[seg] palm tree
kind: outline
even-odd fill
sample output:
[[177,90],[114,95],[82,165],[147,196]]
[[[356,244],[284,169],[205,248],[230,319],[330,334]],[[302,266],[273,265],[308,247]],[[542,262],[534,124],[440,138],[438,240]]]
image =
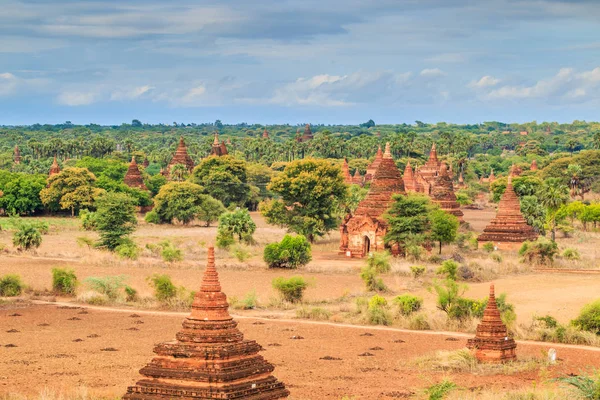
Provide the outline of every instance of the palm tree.
[[180,182],[185,180],[188,174],[188,171],[186,166],[182,164],[176,164],[171,167],[170,172],[171,179],[174,181]]
[[551,231],[551,237],[552,241],[555,241],[556,220],[556,215],[561,206],[565,204],[569,201],[569,188],[561,182],[560,178],[547,178],[540,189],[539,196],[540,203],[548,210],[547,215]]

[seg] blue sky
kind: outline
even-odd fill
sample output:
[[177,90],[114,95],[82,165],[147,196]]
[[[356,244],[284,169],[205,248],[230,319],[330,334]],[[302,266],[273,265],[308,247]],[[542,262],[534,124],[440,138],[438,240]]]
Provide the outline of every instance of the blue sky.
[[115,124],[136,119],[153,123],[208,122],[220,119],[226,123],[360,123],[372,118],[378,123],[399,123],[412,121],[474,123],[492,120],[509,122],[540,121],[600,120],[600,1],[592,0],[382,0],[280,0],[160,1],[150,0],[92,1],[0,0],[0,125],[61,122]]

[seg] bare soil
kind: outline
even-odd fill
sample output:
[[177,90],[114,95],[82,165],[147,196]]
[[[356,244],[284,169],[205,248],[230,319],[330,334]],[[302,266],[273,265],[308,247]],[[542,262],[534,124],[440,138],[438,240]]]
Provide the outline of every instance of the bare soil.
[[[343,327],[317,323],[269,321],[245,318],[239,320],[239,326],[247,338],[256,340],[264,347],[263,356],[277,367],[274,374],[286,384],[292,393],[291,399],[339,399],[345,396],[354,396],[358,399],[390,399],[407,398],[447,376],[466,390],[495,389],[510,390],[531,386],[533,381],[578,372],[586,367],[600,367],[599,351],[585,348],[574,349],[558,347],[559,364],[544,372],[533,371],[511,375],[478,376],[468,373],[452,374],[417,369],[412,362],[416,358],[441,349],[460,349],[467,343],[464,335],[448,336],[428,333],[398,332],[366,327]],[[158,342],[172,339],[179,328],[184,314],[141,313],[132,317],[130,313],[103,311],[95,309],[57,307],[53,305],[27,305],[22,308],[6,307],[0,310],[0,394],[17,393],[34,396],[46,389],[67,393],[76,387],[83,386],[94,396],[119,396],[140,377],[137,371],[153,357],[152,348]],[[520,358],[539,357],[554,345],[520,344],[517,351]],[[290,339],[299,335],[304,339]]]

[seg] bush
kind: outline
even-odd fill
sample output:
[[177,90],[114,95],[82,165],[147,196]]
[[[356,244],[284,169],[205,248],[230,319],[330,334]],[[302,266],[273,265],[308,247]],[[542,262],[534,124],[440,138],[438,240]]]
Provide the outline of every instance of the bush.
[[272,281],[272,286],[282,295],[285,300],[293,303],[302,301],[303,296],[304,292],[309,285],[302,276],[294,276],[288,279],[282,277],[278,277]]
[[421,261],[424,250],[422,246],[418,245],[409,245],[406,247],[405,254],[407,259],[409,260],[416,261]]
[[503,259],[500,253],[496,252],[492,252],[491,254],[490,252],[490,258],[494,261],[500,263],[504,260]]
[[19,296],[22,292],[24,288],[24,284],[23,284],[19,275],[13,274],[8,274],[0,278],[0,296],[6,297],[10,297]]
[[568,260],[579,260],[580,258],[580,254],[578,250],[576,249],[568,248],[564,250],[562,254],[562,257]]
[[558,246],[556,242],[550,241],[542,237],[534,242],[525,241],[518,252],[523,257],[523,261],[526,261],[534,265],[549,265],[554,261],[554,257],[558,252]]
[[121,275],[117,276],[93,277],[87,277],[84,281],[92,290],[105,295],[111,300],[115,300],[120,296],[120,291],[124,286],[124,282],[127,276]]
[[391,325],[393,320],[391,315],[388,310],[388,305],[386,299],[378,295],[376,295],[369,299],[367,313],[368,323],[375,325]]
[[296,311],[296,317],[298,318],[316,320],[321,321],[328,320],[331,316],[331,312],[325,309],[317,307],[315,307],[309,310],[305,308],[301,308]]
[[[137,202],[133,197],[125,193],[110,192],[106,192],[96,199],[95,204],[97,208],[95,219],[96,229],[99,233],[99,240],[96,246],[106,248],[111,251],[115,251],[115,249],[126,241],[130,241],[129,236],[137,227],[136,208]],[[128,252],[124,250],[124,255]]]
[[85,236],[81,236],[76,238],[77,243],[80,247],[87,246],[89,250],[90,249],[94,246],[94,240],[90,238]]
[[149,211],[145,216],[144,218],[145,222],[152,224],[160,224],[161,222],[161,220],[157,212],[153,211]]
[[490,242],[487,242],[482,245],[482,249],[487,252],[490,253],[494,251],[495,251],[495,247],[494,243]]
[[150,285],[154,290],[154,296],[158,301],[163,303],[168,301],[176,297],[177,293],[177,288],[172,282],[170,276],[163,274],[155,274],[147,278]]
[[538,321],[543,322],[546,328],[557,328],[559,324],[557,320],[553,317],[549,315],[545,315],[547,316],[535,318]]
[[399,313],[405,316],[408,316],[415,312],[419,311],[422,307],[423,299],[419,297],[408,294],[404,294],[406,295],[401,295],[396,297],[393,301],[398,307]]
[[414,265],[416,266],[411,266],[410,269],[412,276],[416,279],[425,273],[426,269],[424,266],[420,266]]
[[129,302],[133,302],[138,300],[138,294],[137,290],[127,285],[124,288],[124,289],[126,296],[126,301]]
[[258,303],[257,299],[257,295],[255,289],[247,294],[246,295],[242,301],[243,307],[243,309],[254,309],[256,308]]
[[140,250],[138,246],[131,240],[127,239],[122,241],[122,243],[115,248],[115,251],[120,258],[127,259],[136,260],[139,256]]
[[368,291],[385,292],[387,288],[381,278],[378,278],[377,273],[373,268],[366,266],[361,269],[361,279],[364,281]]
[[444,276],[448,279],[454,280],[457,280],[458,264],[458,263],[452,260],[447,260],[442,263],[442,265],[437,269],[436,273],[439,275],[446,275]]
[[86,209],[80,211],[79,218],[81,222],[81,228],[87,231],[92,231],[96,229],[96,213],[90,211]]
[[470,267],[465,265],[461,265],[458,269],[457,273],[461,280],[467,281],[472,279],[475,277],[475,273],[473,271]]
[[247,260],[252,257],[252,252],[245,248],[241,246],[235,246],[231,249],[231,253],[239,262],[243,262]]
[[38,248],[41,244],[42,240],[42,236],[38,228],[31,224],[21,223],[17,228],[13,235],[13,245],[21,250],[28,250],[32,248]]
[[236,242],[235,241],[232,235],[222,233],[218,233],[217,235],[216,242],[217,247],[223,249],[227,249],[232,245]]
[[427,319],[423,314],[417,314],[419,315],[415,315],[411,316],[408,322],[408,328],[412,330],[430,330],[431,328]]
[[600,335],[600,300],[597,300],[583,307],[578,318],[572,321],[572,324],[580,329],[598,334]]
[[73,269],[52,268],[52,287],[54,292],[63,294],[68,295],[73,295],[78,284],[78,280]]
[[263,258],[269,267],[270,268],[290,268],[294,269],[307,264],[311,261],[311,246],[308,240],[302,235],[293,236],[289,235],[285,235],[281,242],[268,244],[264,249]]
[[181,250],[177,248],[169,241],[164,241],[159,244],[162,248],[160,254],[164,262],[174,262],[183,260],[183,255]]
[[224,248],[228,246],[218,246],[220,241],[222,244],[231,242],[231,239],[235,240],[236,237],[241,242],[252,244],[253,240],[252,236],[256,229],[256,226],[247,209],[236,208],[233,212],[224,212],[219,218],[217,246]]
[[391,268],[390,261],[391,255],[386,251],[384,252],[378,252],[372,253],[368,256],[367,263],[367,267],[374,269],[378,273],[385,273],[389,272]]

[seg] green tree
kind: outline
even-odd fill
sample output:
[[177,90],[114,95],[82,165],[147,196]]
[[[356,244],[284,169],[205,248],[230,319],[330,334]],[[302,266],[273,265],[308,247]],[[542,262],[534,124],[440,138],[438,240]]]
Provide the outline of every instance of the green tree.
[[74,167],[75,168],[66,168],[58,174],[52,176],[48,178],[48,186],[39,192],[42,203],[52,211],[65,210],[70,210],[73,217],[77,211],[83,208],[89,208],[93,207],[94,199],[100,195],[103,191],[94,186],[96,179],[95,175],[88,171],[87,169]]
[[536,231],[542,235],[545,235],[545,229],[544,227],[546,219],[546,214],[547,210],[540,202],[537,196],[523,196],[520,200],[520,209],[522,213],[528,224],[532,226]]
[[0,174],[7,174],[0,179],[0,190],[3,194],[0,197],[0,209],[4,209],[9,214],[26,215],[41,211],[43,207],[40,197],[40,191],[46,186],[46,176],[40,174],[12,173],[5,171],[0,171]]
[[410,244],[422,242],[430,227],[430,213],[432,206],[428,197],[421,195],[410,195],[406,196],[401,194],[393,196],[394,202],[385,216],[388,225],[388,229],[383,241],[388,245],[398,244],[404,250]]
[[429,216],[431,223],[430,239],[439,243],[439,254],[441,254],[442,248],[442,244],[448,244],[453,242],[456,238],[459,226],[459,220],[454,216],[440,209],[432,210]]
[[99,196],[96,202],[97,209],[95,216],[96,229],[99,233],[100,239],[97,244],[100,247],[105,247],[112,251],[117,247],[125,242],[130,234],[135,230],[137,224],[136,213],[136,200],[127,194],[110,192]]
[[250,197],[251,188],[247,181],[247,165],[245,161],[237,159],[231,156],[226,156],[220,157],[213,156],[203,159],[193,171],[189,181],[200,185],[204,188],[204,193],[220,201],[227,207],[231,205],[243,206]]
[[208,226],[214,220],[216,215],[226,211],[221,203],[209,196],[204,194],[203,188],[196,184],[188,182],[171,182],[161,187],[161,188],[154,200],[154,208],[151,212],[147,214],[147,220],[156,217],[158,223],[172,223],[176,220],[184,224],[188,224],[196,218],[203,219]]
[[217,237],[217,243],[224,247],[223,244],[227,243],[231,243],[233,239],[237,238],[238,241],[243,241],[247,243],[252,243],[252,236],[256,229],[256,225],[252,219],[247,209],[242,209],[238,208],[231,212],[226,212],[219,217],[219,221]]
[[188,176],[188,171],[187,167],[183,164],[176,164],[172,166],[171,167],[169,172],[172,180],[177,182],[181,182],[185,180]]
[[261,204],[261,212],[270,223],[288,227],[289,230],[303,235],[312,243],[315,239],[338,227],[340,221],[339,214],[340,204],[344,204],[347,194],[347,189],[338,166],[326,161],[326,160],[308,159],[294,161],[287,165],[283,172],[273,179],[267,188],[280,195],[280,199]]
[[559,209],[569,201],[569,190],[567,186],[561,183],[560,179],[556,178],[547,178],[544,182],[539,191],[539,198],[540,202],[547,210],[548,223],[551,231],[551,238],[554,243],[555,240],[555,234],[557,222],[556,216]]

